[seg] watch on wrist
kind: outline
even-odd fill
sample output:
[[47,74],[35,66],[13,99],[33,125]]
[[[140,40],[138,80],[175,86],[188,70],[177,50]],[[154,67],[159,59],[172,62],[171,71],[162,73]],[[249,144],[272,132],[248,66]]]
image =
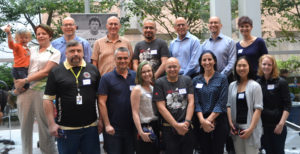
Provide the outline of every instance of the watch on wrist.
[[187,122],[188,122],[191,126],[192,122],[191,120],[184,120]]
[[28,84],[29,83],[28,78],[25,78],[25,84]]

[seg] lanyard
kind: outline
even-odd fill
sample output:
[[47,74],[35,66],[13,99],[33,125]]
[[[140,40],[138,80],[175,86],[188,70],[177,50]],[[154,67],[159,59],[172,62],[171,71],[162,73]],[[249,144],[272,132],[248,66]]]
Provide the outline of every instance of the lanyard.
[[82,66],[81,66],[79,71],[76,75],[74,72],[72,68],[70,70],[74,76],[76,80],[76,82],[78,93],[79,91],[79,84],[78,79],[82,69]]

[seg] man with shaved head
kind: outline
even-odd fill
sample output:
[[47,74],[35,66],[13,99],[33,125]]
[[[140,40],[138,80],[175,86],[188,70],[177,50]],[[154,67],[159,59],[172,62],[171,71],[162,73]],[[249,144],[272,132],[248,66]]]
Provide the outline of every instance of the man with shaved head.
[[114,51],[119,48],[122,47],[126,48],[130,51],[130,55],[131,55],[133,54],[132,47],[129,41],[124,38],[123,38],[118,34],[121,27],[120,21],[118,17],[114,16],[112,16],[107,19],[106,28],[108,30],[108,34],[104,37],[99,39],[94,43],[92,59],[93,63],[98,69],[100,73],[101,77],[102,76],[106,73],[113,71],[113,70],[116,66],[114,62]]
[[170,44],[169,50],[170,50],[171,57],[176,57],[179,61],[181,68],[179,74],[188,75],[192,77],[200,71],[200,68],[198,63],[198,59],[200,55],[202,52],[202,47],[201,47],[199,39],[188,31],[189,27],[186,20],[182,17],[180,17],[176,19],[174,24],[174,28],[177,33],[177,38],[174,39]]
[[75,35],[75,34],[77,27],[74,19],[70,17],[67,17],[63,19],[61,29],[63,32],[63,36],[60,37],[51,42],[52,46],[61,52],[61,56],[60,63],[63,63],[66,59],[65,53],[66,49],[66,44],[71,40],[75,40],[81,43],[83,47],[84,55],[84,60],[89,63],[91,62],[91,58],[92,50],[90,45],[88,41],[85,39],[81,37]]
[[154,71],[154,76],[156,79],[164,74],[164,64],[166,60],[167,60],[169,56],[169,52],[167,44],[164,40],[157,38],[156,37],[156,31],[157,31],[155,22],[150,20],[146,20],[143,24],[143,33],[145,40],[142,41],[137,43],[134,50],[133,63],[133,67],[135,71],[137,71],[138,65],[139,63],[143,61],[147,61],[151,64]]
[[209,19],[209,22],[208,27],[211,33],[210,38],[203,43],[203,50],[210,50],[216,55],[217,59],[217,71],[221,73],[226,75],[229,79],[229,84],[232,79],[230,78],[234,77],[231,74],[234,64],[236,60],[236,49],[235,42],[229,37],[222,34],[221,31],[222,26],[220,18],[214,16]]
[[179,75],[180,66],[177,58],[171,57],[166,61],[165,68],[167,75],[156,80],[154,87],[153,96],[152,100],[157,103],[156,104],[159,112],[163,118],[162,125],[162,134],[166,147],[165,154],[192,154],[194,146],[194,136],[191,130],[191,121],[194,110],[194,93],[192,83],[190,77],[186,76]]

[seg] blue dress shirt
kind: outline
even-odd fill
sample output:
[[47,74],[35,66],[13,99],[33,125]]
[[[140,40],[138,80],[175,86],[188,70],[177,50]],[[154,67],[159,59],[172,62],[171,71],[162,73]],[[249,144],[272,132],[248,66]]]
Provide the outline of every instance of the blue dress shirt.
[[[60,63],[62,63],[64,62],[66,58],[65,53],[66,49],[66,45],[67,43],[63,35],[62,37],[60,37],[56,39],[51,42],[52,46],[61,52],[61,56]],[[83,47],[84,53],[84,60],[89,63],[91,62],[91,58],[92,50],[90,45],[88,41],[78,36],[75,36],[74,40],[75,40],[81,43]]]

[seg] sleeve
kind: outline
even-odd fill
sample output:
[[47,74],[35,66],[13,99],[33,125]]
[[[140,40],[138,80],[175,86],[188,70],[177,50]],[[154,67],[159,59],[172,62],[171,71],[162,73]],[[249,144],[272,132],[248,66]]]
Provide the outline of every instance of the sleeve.
[[161,101],[165,101],[166,98],[164,97],[165,95],[164,96],[163,86],[161,82],[160,83],[158,79],[155,83],[154,87],[152,100],[155,102]]
[[134,49],[133,58],[133,60],[139,60],[139,45],[140,47],[139,43],[137,44],[136,45]]
[[50,56],[49,61],[51,61],[55,63],[59,64],[61,56],[60,50],[59,52],[57,49],[53,48],[52,49],[53,54]]
[[228,82],[226,77],[225,76],[221,78],[222,81],[221,82],[220,93],[218,99],[212,112],[217,112],[217,113],[221,112],[225,112],[226,110],[226,105],[228,98]]
[[91,58],[92,50],[90,45],[88,41],[84,40],[83,39],[84,51],[84,60],[89,63],[91,62]]
[[127,47],[130,53],[130,56],[132,60],[133,54],[133,49],[131,44],[128,40],[127,42]]
[[191,58],[188,64],[186,69],[184,71],[184,75],[191,75],[200,71],[200,68],[198,60],[203,51],[203,49],[201,45],[200,46],[200,41],[198,40],[194,40],[194,41],[191,48]]
[[194,96],[194,102],[195,108],[195,112],[202,112],[202,109],[199,103],[199,99],[196,87],[197,81],[198,78],[194,78],[193,81]]
[[251,89],[252,97],[251,95],[254,105],[254,109],[263,109],[263,96],[261,87],[255,80],[253,83],[253,88]]
[[48,76],[47,82],[44,94],[43,99],[52,100],[54,100],[57,93],[56,89],[55,74],[53,70],[51,70]]
[[161,56],[162,57],[170,57],[170,53],[166,42],[163,40],[161,40],[161,49],[160,47],[161,53],[160,52]]
[[260,46],[261,50],[260,51],[261,55],[259,56],[265,55],[263,54],[268,54],[268,50],[266,46],[265,42],[261,37]]
[[229,44],[229,47],[227,53],[228,51],[228,63],[227,65],[221,73],[221,74],[225,74],[226,76],[230,76],[229,75],[231,72],[234,66],[234,64],[236,60],[236,44],[232,39]]
[[173,57],[172,53],[173,45],[173,41],[171,41],[169,48],[170,57]]
[[234,83],[232,82],[229,86],[228,90],[228,94],[226,107],[231,107],[232,103],[232,98],[231,97],[233,92],[233,88],[232,90]]
[[98,88],[98,92],[97,90],[98,95],[108,95],[109,89],[109,84],[106,73],[100,80],[100,82]]
[[91,59],[97,61],[98,63],[98,59],[100,51],[99,40],[97,40],[94,44],[92,55]]
[[280,93],[281,94],[279,94],[281,98],[282,101],[281,101],[283,104],[283,108],[284,110],[289,112],[291,108],[291,103],[290,94],[287,81],[281,78],[279,79]]
[[8,41],[8,44],[9,48],[15,50],[16,47],[14,42],[12,41]]
[[192,81],[190,77],[188,76],[186,76],[186,81],[188,89],[188,94],[194,94],[193,82]]

